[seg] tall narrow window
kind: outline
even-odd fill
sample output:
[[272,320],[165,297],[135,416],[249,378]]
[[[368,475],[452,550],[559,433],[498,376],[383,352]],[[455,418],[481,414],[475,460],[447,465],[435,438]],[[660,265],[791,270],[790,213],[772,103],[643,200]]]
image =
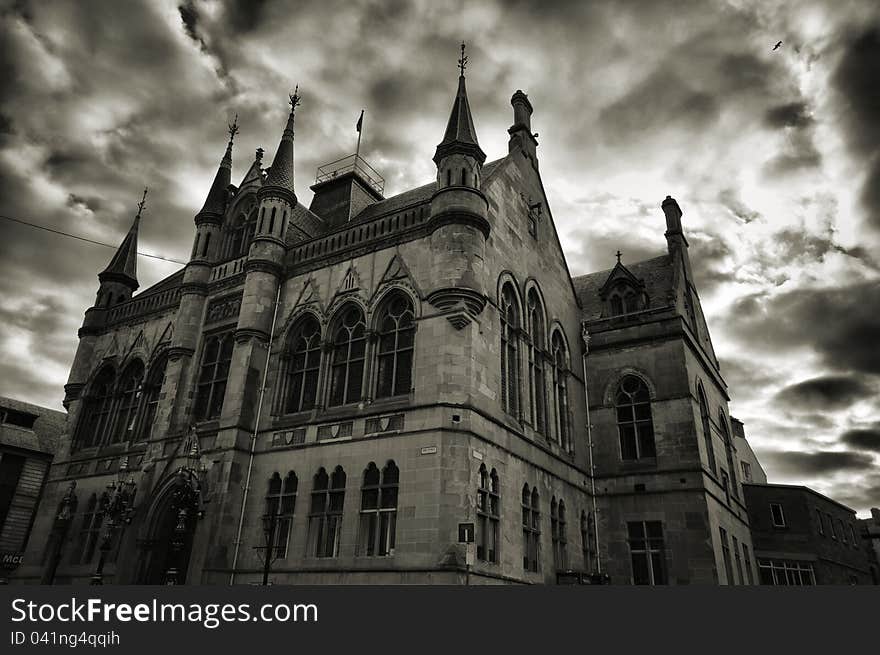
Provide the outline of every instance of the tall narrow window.
[[415,327],[412,304],[407,296],[402,293],[395,293],[386,300],[379,314],[378,327],[377,376],[376,398],[390,397],[409,393],[412,386],[412,373]]
[[195,407],[195,420],[205,420],[217,418],[221,413],[234,343],[231,331],[223,333],[206,336],[197,390],[197,399]]
[[90,498],[83,513],[76,545],[71,554],[71,563],[78,564],[87,564],[92,561],[99,538],[103,516],[97,495],[93,493]]
[[317,557],[338,557],[339,550],[343,512],[346,476],[342,468],[338,465],[332,475],[328,476],[323,466],[314,477],[309,516],[309,553]]
[[110,422],[115,374],[112,367],[106,365],[97,375],[91,384],[83,403],[82,416],[79,423],[78,442],[82,447],[88,447],[100,444],[102,440]]
[[717,471],[713,445],[713,439],[711,429],[708,406],[702,384],[698,388],[698,396],[702,430],[704,439],[708,466],[713,475],[717,475]]
[[396,534],[396,520],[399,484],[399,471],[394,461],[388,461],[381,474],[375,464],[371,461],[364,473],[361,495],[361,507],[358,546],[358,554],[362,556],[386,556],[394,554]]
[[582,548],[583,564],[584,570],[590,572],[593,570],[592,559],[593,530],[593,519],[592,514],[582,510],[580,521],[580,525]]
[[535,289],[530,289],[528,296],[528,329],[529,333],[528,350],[529,393],[531,418],[534,429],[541,434],[546,434],[546,394],[544,370],[545,329],[544,328],[543,307]]
[[825,534],[823,521],[823,517],[821,512],[817,507],[815,510],[817,525],[818,534],[824,536]]
[[135,360],[125,368],[121,378],[119,396],[110,442],[115,443],[128,440],[132,434],[139,401],[144,373],[144,366],[139,360]]
[[292,329],[288,339],[286,353],[286,397],[283,409],[284,413],[293,413],[313,409],[316,403],[318,378],[321,353],[321,332],[319,323],[313,315],[307,313]]
[[721,428],[721,433],[725,448],[729,474],[730,478],[729,483],[729,490],[734,498],[739,498],[735,461],[734,458],[734,448],[727,425],[727,420],[723,412],[719,411],[719,424]]
[[494,467],[489,474],[485,465],[481,464],[479,471],[480,480],[477,495],[477,544],[476,548],[478,560],[494,563],[498,562],[499,527],[500,523],[500,493],[498,476]]
[[558,330],[553,333],[552,341],[553,357],[553,395],[556,425],[559,442],[563,450],[571,452],[573,448],[571,436],[571,423],[567,387],[567,380],[570,374],[568,367],[568,355],[565,340]]
[[271,211],[269,224],[268,231],[270,234],[274,234],[275,219],[277,208],[273,207]]
[[365,327],[363,313],[357,305],[349,305],[343,309],[333,331],[329,406],[336,406],[359,401],[362,396],[362,382],[365,358]]
[[722,552],[726,575],[727,585],[734,585],[735,583],[733,572],[731,557],[730,546],[728,539],[728,535],[725,529],[721,527],[719,527],[722,548]]
[[740,553],[738,540],[735,536],[731,536],[732,540],[732,548],[735,562],[738,584],[745,584],[745,579],[743,575],[742,562]]
[[290,470],[283,480],[277,472],[270,478],[266,498],[266,516],[274,522],[274,532],[272,545],[272,552],[265,554],[269,558],[283,558],[287,557],[290,534],[294,513],[298,482],[296,474]]
[[622,460],[636,460],[656,457],[655,442],[649,391],[644,381],[638,377],[631,375],[627,375],[621,380],[616,393],[616,409],[620,443],[620,449]]
[[150,438],[153,425],[156,419],[162,386],[164,382],[167,358],[163,356],[155,361],[151,366],[146,377],[142,394],[144,407],[142,416],[138,426],[137,441],[145,441]]
[[505,412],[519,419],[519,362],[518,349],[519,317],[514,290],[511,284],[507,283],[502,287],[501,301],[499,309],[500,317],[501,345],[501,390],[502,406]]
[[637,585],[662,585],[667,584],[663,533],[661,521],[639,521],[628,523],[628,536],[633,574],[633,583]]
[[[770,503],[772,525],[775,527],[786,527],[786,523],[782,504],[778,503]],[[832,521],[832,533],[836,539],[836,534],[834,534],[833,525]]]
[[744,543],[742,543],[742,549],[746,578],[748,585],[753,585],[754,581],[750,556],[748,546]]
[[554,563],[556,570],[565,570],[567,567],[567,542],[566,531],[565,504],[561,499],[558,504],[554,496],[551,500],[551,535],[553,551]]
[[522,518],[523,540],[523,567],[525,571],[538,572],[540,568],[540,522],[539,495],[536,488],[530,491],[529,485],[524,485],[522,493]]

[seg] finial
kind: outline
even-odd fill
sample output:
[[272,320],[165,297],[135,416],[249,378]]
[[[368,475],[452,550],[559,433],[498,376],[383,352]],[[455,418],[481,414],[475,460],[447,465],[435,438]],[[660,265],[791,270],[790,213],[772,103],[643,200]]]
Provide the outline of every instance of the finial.
[[464,72],[469,58],[465,54],[466,43],[463,41],[460,47],[461,51],[461,55],[458,61],[459,66],[460,70],[460,76],[464,78]]
[[261,162],[264,154],[264,149],[260,147],[259,146],[256,150],[255,155],[255,160],[259,162]]
[[142,200],[137,204],[138,210],[137,214],[137,218],[140,218],[143,210],[146,204],[145,201],[149,187],[145,187],[143,193]]
[[621,258],[622,254],[620,250],[619,249],[616,253],[617,261],[618,265],[621,261]]
[[298,83],[295,88],[294,93],[289,95],[289,100],[291,107],[291,113],[293,114],[297,106],[301,105],[301,99],[298,93]]
[[232,143],[235,135],[239,132],[239,128],[237,124],[237,120],[238,116],[236,112],[234,119],[232,123],[228,125],[229,140],[230,144]]

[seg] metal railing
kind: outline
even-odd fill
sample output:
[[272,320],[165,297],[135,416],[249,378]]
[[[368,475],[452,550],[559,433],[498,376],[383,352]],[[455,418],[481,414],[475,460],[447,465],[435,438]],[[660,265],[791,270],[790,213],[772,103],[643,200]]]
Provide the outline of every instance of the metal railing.
[[374,191],[381,195],[383,194],[385,181],[383,177],[359,155],[353,154],[324,165],[318,168],[316,176],[316,184],[328,181],[347,173],[353,172],[358,173],[361,178],[369,184]]

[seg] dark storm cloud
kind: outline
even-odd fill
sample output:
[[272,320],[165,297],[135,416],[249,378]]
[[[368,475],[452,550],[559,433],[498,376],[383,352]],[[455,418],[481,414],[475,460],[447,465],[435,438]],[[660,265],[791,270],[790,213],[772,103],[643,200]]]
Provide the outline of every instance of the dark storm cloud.
[[840,436],[840,441],[845,444],[855,449],[865,451],[870,451],[880,453],[880,428],[872,429],[852,429],[845,432]]
[[848,408],[855,403],[875,395],[877,391],[874,387],[858,377],[838,375],[840,376],[824,376],[802,381],[786,387],[776,394],[776,400],[792,409],[812,411],[819,406],[831,411]]
[[832,78],[833,83],[837,89],[850,150],[860,158],[867,170],[867,175],[862,192],[861,201],[868,213],[869,222],[880,231],[880,92],[880,27],[876,24],[868,26],[854,27],[842,35],[845,52]]
[[814,120],[809,111],[807,104],[801,100],[772,107],[766,111],[764,119],[767,126],[775,129],[789,127],[802,128],[813,124]]
[[781,475],[788,477],[807,477],[844,472],[853,473],[857,472],[870,471],[874,465],[872,456],[868,454],[845,451],[829,451],[807,452],[783,451],[761,451],[760,458],[766,466]]
[[880,285],[875,280],[819,289],[797,289],[773,295],[759,294],[746,296],[733,303],[726,324],[734,336],[758,349],[782,352],[813,347],[823,358],[828,366],[834,369],[880,374],[880,310]]

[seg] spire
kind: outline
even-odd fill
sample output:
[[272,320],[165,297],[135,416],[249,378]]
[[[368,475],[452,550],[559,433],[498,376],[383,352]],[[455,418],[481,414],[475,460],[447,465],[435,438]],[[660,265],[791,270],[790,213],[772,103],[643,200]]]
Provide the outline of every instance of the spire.
[[485,161],[486,155],[479,146],[467,96],[464,72],[469,58],[465,54],[465,44],[461,43],[461,56],[458,61],[460,72],[458,83],[458,88],[443,140],[438,146],[433,160],[439,165],[439,161],[444,157],[455,152],[460,152],[472,155],[481,164]]
[[139,225],[148,189],[145,187],[142,199],[138,204],[138,211],[131,227],[109,264],[99,275],[100,282],[114,279],[136,289],[139,285],[137,278],[137,246]]
[[278,187],[294,193],[293,151],[295,110],[302,102],[296,86],[294,93],[289,96],[291,108],[287,123],[267,177],[266,186],[273,187]]
[[232,149],[234,137],[239,131],[236,114],[233,123],[228,125],[229,139],[225,152],[206,200],[199,214],[211,214],[222,215],[226,208],[229,187],[231,183]]

